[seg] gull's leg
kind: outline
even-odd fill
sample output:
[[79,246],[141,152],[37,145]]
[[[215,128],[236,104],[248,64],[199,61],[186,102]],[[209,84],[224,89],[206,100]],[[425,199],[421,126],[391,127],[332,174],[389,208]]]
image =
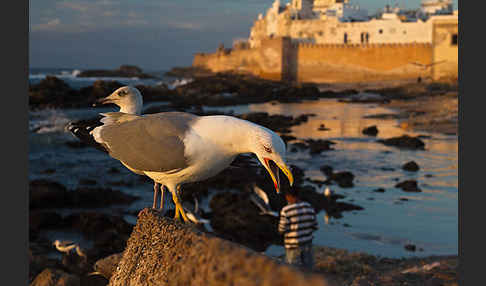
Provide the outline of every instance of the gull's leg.
[[170,192],[172,193],[172,197],[175,205],[175,211],[174,220],[178,220],[180,219],[179,216],[179,206],[177,198],[174,192]]
[[160,184],[156,182],[154,182],[154,190],[153,205],[153,209],[156,209],[156,205],[158,192],[159,190]]
[[164,185],[161,185],[160,188],[160,192],[161,196],[159,209],[162,214],[164,207],[164,201],[163,203],[164,197],[164,191],[165,193]]
[[181,204],[181,200],[179,195],[180,189],[180,184],[176,189],[176,196],[177,202],[179,205],[179,211],[182,216],[184,220],[184,222],[186,222],[190,221],[186,215],[184,210]]

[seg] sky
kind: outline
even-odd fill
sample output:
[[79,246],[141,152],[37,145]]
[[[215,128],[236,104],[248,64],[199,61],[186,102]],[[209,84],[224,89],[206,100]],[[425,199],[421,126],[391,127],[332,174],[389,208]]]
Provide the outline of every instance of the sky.
[[[248,38],[250,30],[259,13],[265,13],[274,0],[200,0],[194,1],[182,0],[65,0],[29,0],[29,67],[34,68],[114,69],[125,63],[136,65],[147,71],[167,70],[175,66],[188,66],[192,64],[193,54],[199,52],[214,52],[221,42],[227,47],[231,47],[234,40]],[[396,3],[408,9],[420,7],[420,0],[351,0],[353,4],[358,4],[371,14],[388,4]],[[458,9],[457,0],[453,0],[454,9]],[[281,0],[282,4],[289,2]]]

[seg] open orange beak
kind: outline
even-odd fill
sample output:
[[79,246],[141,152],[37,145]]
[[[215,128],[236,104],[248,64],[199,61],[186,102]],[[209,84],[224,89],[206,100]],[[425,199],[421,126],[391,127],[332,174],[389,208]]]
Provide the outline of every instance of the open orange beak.
[[291,187],[293,184],[293,180],[294,182],[293,176],[289,169],[285,164],[281,165],[272,160],[268,158],[264,158],[265,167],[269,173],[274,183],[275,188],[277,193],[281,192],[280,191],[280,189],[279,168],[286,175],[289,181]]

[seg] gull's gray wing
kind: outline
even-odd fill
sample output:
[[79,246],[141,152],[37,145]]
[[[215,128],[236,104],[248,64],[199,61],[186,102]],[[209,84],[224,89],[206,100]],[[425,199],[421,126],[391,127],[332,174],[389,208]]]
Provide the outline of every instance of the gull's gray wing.
[[186,168],[189,163],[184,153],[185,146],[183,141],[186,132],[190,129],[191,123],[197,119],[197,116],[188,113],[180,112],[163,112],[165,113],[150,114],[129,121],[110,124],[102,127],[99,132],[99,137],[103,142],[111,156],[121,161],[126,165],[133,169],[144,171],[165,172]]

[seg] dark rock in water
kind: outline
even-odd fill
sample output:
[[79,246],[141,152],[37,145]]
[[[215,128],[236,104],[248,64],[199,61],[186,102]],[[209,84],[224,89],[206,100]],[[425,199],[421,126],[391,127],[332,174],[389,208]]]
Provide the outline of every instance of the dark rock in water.
[[283,141],[287,144],[290,140],[291,141],[298,139],[294,136],[288,135],[282,135],[279,137],[281,137]]
[[334,173],[332,167],[327,165],[325,165],[320,167],[321,172],[323,172],[326,176],[329,183],[332,181],[337,182],[340,187],[347,188],[352,187],[354,186],[353,182],[354,178],[354,176],[351,172],[347,171],[338,172]]
[[96,180],[91,179],[87,178],[82,178],[79,180],[79,184],[82,185],[95,185],[97,184]]
[[320,167],[321,172],[323,172],[327,177],[331,177],[333,172],[333,168],[331,166],[325,165]]
[[127,77],[132,78],[130,77],[147,78],[155,78],[154,76],[144,73],[143,73],[142,69],[136,66],[132,65],[121,65],[118,69],[114,70],[86,70],[81,72],[77,77]]
[[108,172],[113,174],[117,174],[121,172],[120,171],[119,169],[115,167],[111,167]]
[[319,154],[323,151],[333,150],[334,149],[330,146],[335,144],[337,143],[327,140],[318,139],[316,140],[312,139],[308,139],[304,141],[308,144],[310,150],[310,154]]
[[65,145],[71,148],[76,149],[90,147],[90,145],[84,142],[76,140],[77,141],[69,141],[65,142]]
[[402,197],[398,199],[401,201],[409,201],[409,199]]
[[106,257],[105,257],[97,261],[94,265],[94,270],[101,273],[105,278],[109,280],[116,269],[120,260],[121,260],[123,253],[116,253]]
[[292,116],[278,115],[270,115],[265,112],[251,112],[253,113],[248,113],[238,116],[243,119],[250,121],[268,128],[276,132],[283,133],[290,133],[289,128],[307,121],[307,115],[300,115],[299,117],[293,118]]
[[260,211],[258,207],[252,203],[249,197],[249,193],[230,193],[224,192],[214,195],[210,202],[210,206],[213,211],[213,216],[211,220],[211,226],[216,234],[231,241],[237,242],[258,251],[263,251],[271,244],[282,244],[281,237],[278,233],[277,229],[278,223],[278,218],[271,216],[258,214]]
[[318,127],[318,131],[327,131],[331,129],[327,128],[326,128],[324,124],[320,124],[319,129]]
[[416,246],[412,244],[407,244],[403,247],[408,251],[409,251],[413,252],[416,251]]
[[64,224],[74,230],[81,232],[86,238],[94,240],[93,247],[85,251],[90,261],[94,261],[112,254],[122,252],[126,246],[126,242],[134,226],[125,221],[125,219],[121,216],[117,216],[94,212],[83,212],[69,215],[64,219]]
[[29,191],[30,195],[29,200],[29,209],[52,208],[85,207],[95,207],[102,206],[104,207],[111,204],[128,204],[139,198],[116,190],[101,188],[79,188],[73,191],[69,191],[61,184],[51,181],[42,179],[40,180],[35,180],[30,182]]
[[414,172],[418,171],[420,168],[418,164],[414,161],[412,161],[405,163],[402,167],[402,169],[407,171]]
[[65,107],[69,106],[68,102],[75,100],[76,94],[75,90],[71,88],[62,80],[56,77],[52,76],[46,76],[46,78],[42,80],[37,84],[29,86],[29,106],[34,108],[55,107]]
[[362,132],[363,134],[371,136],[376,136],[378,134],[378,130],[376,126],[374,125],[372,126],[370,126],[363,129]]
[[349,188],[354,186],[353,182],[354,176],[351,172],[347,171],[345,171],[341,172],[333,173],[330,179],[337,182],[339,186],[345,188]]
[[47,268],[39,274],[35,278],[30,285],[33,286],[52,286],[57,285],[62,286],[60,285],[67,286],[80,286],[80,278],[75,275],[69,274],[59,269]]
[[406,192],[421,192],[421,189],[418,187],[417,182],[418,181],[412,180],[408,180],[399,183],[394,186],[397,188],[399,188]]
[[303,150],[309,147],[308,146],[306,143],[302,142],[295,142],[297,143],[292,143],[292,145],[291,146],[298,149]]
[[29,213],[29,232],[36,232],[42,229],[59,228],[63,227],[63,220],[62,216],[57,213],[53,212],[31,211]]
[[377,188],[379,189],[376,189],[372,192],[376,192],[383,193],[385,192],[385,189],[381,188]]
[[399,148],[414,149],[424,150],[425,144],[423,141],[416,137],[411,137],[407,135],[404,135],[400,137],[395,137],[387,139],[381,140],[376,141],[382,143],[385,145],[390,146],[394,146]]
[[68,198],[67,189],[62,185],[56,182],[43,179],[38,180],[30,181],[29,188],[29,208],[31,209],[43,207],[44,208],[55,207],[59,205],[59,201],[63,202]]
[[70,196],[70,204],[74,206],[86,206],[90,207],[105,206],[113,204],[129,204],[138,199],[139,197],[127,194],[117,190],[113,190],[109,188],[89,188],[83,187],[69,192]]

